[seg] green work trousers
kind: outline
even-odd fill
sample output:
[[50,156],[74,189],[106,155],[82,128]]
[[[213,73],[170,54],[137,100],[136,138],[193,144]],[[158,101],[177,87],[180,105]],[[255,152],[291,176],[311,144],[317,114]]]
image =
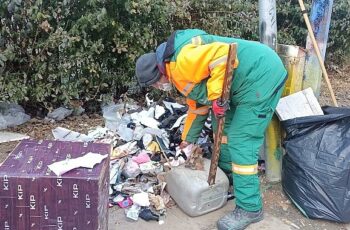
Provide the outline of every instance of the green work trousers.
[[[262,80],[254,82],[250,82],[250,87],[243,91],[236,93],[234,87],[231,94],[230,108],[227,112],[225,118],[224,135],[227,142],[221,145],[221,151],[219,161],[219,167],[225,171],[232,173],[233,177],[234,191],[236,199],[236,205],[248,211],[256,211],[262,209],[262,203],[260,191],[259,180],[257,173],[257,163],[259,155],[259,150],[264,141],[264,134],[271,120],[278,102],[281,96],[284,86],[283,77],[272,80]],[[213,127],[215,132],[217,126],[215,118],[213,118]]]

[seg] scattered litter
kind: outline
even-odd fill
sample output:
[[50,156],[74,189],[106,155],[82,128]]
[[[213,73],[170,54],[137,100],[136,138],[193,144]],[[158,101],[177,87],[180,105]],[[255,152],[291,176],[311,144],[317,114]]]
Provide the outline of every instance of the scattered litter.
[[157,119],[157,120],[166,112],[164,107],[157,105],[156,104],[155,111],[155,119]]
[[148,193],[144,192],[139,193],[135,194],[131,198],[133,202],[139,206],[146,207],[150,206],[150,202],[149,200]]
[[190,169],[197,170],[204,170],[204,165],[203,154],[202,150],[199,146],[195,146],[191,149],[191,153],[186,162],[185,167],[192,168]]
[[300,229],[300,227],[292,222],[288,220],[283,218],[282,221],[291,226],[297,229]]
[[[177,159],[173,157],[169,157],[170,167],[171,166],[176,167],[185,163],[185,159],[182,157],[178,157]],[[166,167],[167,165],[168,167],[169,163],[165,163]]]
[[93,130],[89,131],[87,136],[92,138],[95,139],[100,139],[104,138],[107,134],[109,129],[105,128],[99,126],[97,127]]
[[5,129],[9,127],[14,127],[22,124],[30,120],[30,116],[26,114],[25,113],[24,108],[19,105],[11,103],[0,102],[0,130]]
[[53,164],[48,165],[49,169],[54,172],[57,176],[60,176],[65,173],[73,169],[81,167],[88,168],[92,169],[95,165],[101,163],[103,159],[104,159],[109,155],[104,155],[88,152],[90,153],[85,154],[84,156],[73,159],[68,158],[65,160],[53,163]]
[[136,156],[132,157],[132,160],[138,164],[140,165],[141,164],[146,163],[150,161],[151,161],[151,160],[147,152],[146,151],[142,151]]
[[166,208],[162,197],[159,195],[150,194],[149,198],[151,203],[155,208],[158,211],[162,210]]
[[125,164],[125,161],[123,160],[119,160],[110,167],[110,184],[114,185],[119,183],[122,170]]
[[122,172],[123,175],[127,178],[136,178],[141,172],[141,171],[138,164],[135,162],[131,160],[129,160],[126,164]]
[[133,137],[133,130],[129,128],[128,128],[126,124],[120,124],[117,129],[117,133],[120,137],[122,140],[127,141],[127,142],[132,141]]
[[183,121],[187,116],[187,114],[185,114],[183,115],[176,120],[176,121],[170,129],[171,130],[175,129],[173,128],[178,128]]
[[146,147],[146,151],[147,150],[151,152],[159,152],[160,150],[160,148],[157,142],[153,141]]
[[47,114],[47,117],[50,119],[52,119],[56,121],[60,121],[71,115],[73,112],[73,110],[62,107],[60,107]]
[[280,99],[276,109],[276,112],[280,120],[282,121],[295,118],[309,116],[318,115],[322,115],[324,114],[319,103],[318,102],[311,88],[308,88],[304,90],[287,96]]
[[135,112],[131,114],[130,115],[130,119],[134,121],[133,122],[137,123],[141,123],[144,119],[151,118],[153,119],[154,117],[155,111],[156,110],[152,107],[147,110],[143,110],[139,112]]
[[[206,124],[197,143],[201,148],[192,144],[183,149],[178,148],[181,141],[181,133],[183,129],[183,122],[186,117],[187,107],[177,103],[170,98],[163,101],[164,107],[146,95],[147,108],[142,108],[124,95],[123,102],[107,105],[102,108],[105,123],[105,127],[97,127],[89,131],[87,135],[60,127],[52,131],[56,139],[71,141],[92,141],[102,143],[110,143],[113,148],[110,155],[109,207],[117,206],[124,209],[127,218],[137,221],[139,217],[146,221],[157,221],[160,225],[165,223],[166,209],[176,205],[174,201],[165,190],[165,173],[174,167],[184,164],[191,168],[200,170],[204,153],[211,152],[212,136],[210,119]],[[75,160],[69,159],[62,164],[70,165]]]
[[140,123],[145,126],[149,127],[150,128],[157,129],[160,127],[158,127],[160,123],[153,118],[149,117],[144,117],[141,121]]
[[148,95],[149,95],[148,92],[145,96],[145,100],[146,100],[147,107],[150,107],[154,102],[154,100],[149,98]]
[[142,136],[143,146],[146,148],[150,145],[153,140],[153,136],[152,135],[147,133],[148,134],[144,134],[143,138]]
[[113,202],[117,202],[115,203],[120,202],[121,202],[125,200],[125,198],[120,194],[118,195],[117,196],[113,198]]
[[53,135],[56,140],[67,141],[74,141],[89,142],[94,141],[94,138],[91,137],[84,134],[79,133],[62,127],[57,127],[56,129],[52,130]]
[[[136,110],[140,107],[134,104],[112,104],[106,106],[102,108],[103,116],[105,119],[105,127],[113,131],[116,131],[121,122],[123,122],[122,117],[123,119],[123,115],[132,110]],[[128,116],[124,116],[124,122],[128,123],[126,117]]]
[[167,101],[163,101],[163,103],[168,110],[173,114],[174,112],[173,108],[174,109],[180,109],[185,107],[185,106],[180,104]]
[[10,142],[13,141],[17,141],[25,139],[28,139],[29,137],[29,136],[18,133],[8,132],[0,132],[0,143]]
[[159,221],[159,215],[158,215],[154,213],[148,208],[143,208],[139,214],[139,217],[144,220],[146,221],[155,220],[155,221]]
[[133,205],[132,205],[130,209],[126,209],[125,211],[127,218],[137,221],[139,216],[139,214],[141,207],[135,204]]
[[195,145],[191,144],[182,149],[179,148],[181,147],[177,147],[176,150],[176,155],[177,157],[182,156],[186,159],[189,158],[194,151],[197,151],[197,147]]
[[121,158],[130,154],[132,154],[136,153],[139,149],[136,141],[132,142],[129,142],[116,148],[112,153],[111,157],[112,159],[116,159]]
[[[133,204],[132,200],[128,197],[127,198],[120,201],[117,201],[118,206],[122,208],[127,208],[131,206],[132,204],[133,206]],[[123,198],[122,195],[121,197]]]
[[153,174],[155,175],[163,171],[163,169],[162,165],[157,162],[150,161],[146,163],[144,163],[139,165],[140,169],[143,174]]

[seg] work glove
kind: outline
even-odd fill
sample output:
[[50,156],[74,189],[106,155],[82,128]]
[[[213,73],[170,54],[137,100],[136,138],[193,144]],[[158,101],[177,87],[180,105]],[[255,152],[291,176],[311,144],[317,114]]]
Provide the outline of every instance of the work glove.
[[221,104],[219,100],[220,99],[215,99],[214,101],[213,99],[212,105],[212,109],[214,114],[216,118],[224,117],[225,116],[225,112],[227,111],[229,107],[227,103]]

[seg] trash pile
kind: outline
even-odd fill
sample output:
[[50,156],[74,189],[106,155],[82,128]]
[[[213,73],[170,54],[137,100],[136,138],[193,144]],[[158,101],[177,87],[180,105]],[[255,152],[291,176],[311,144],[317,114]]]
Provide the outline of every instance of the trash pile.
[[109,143],[114,147],[110,157],[110,207],[117,206],[125,210],[126,218],[136,221],[140,218],[147,221],[153,220],[163,224],[166,216],[166,209],[176,205],[169,195],[165,190],[165,175],[167,171],[182,164],[194,170],[203,170],[203,157],[211,158],[212,135],[210,119],[206,124],[196,145],[191,144],[180,150],[181,136],[183,128],[183,123],[187,115],[187,107],[177,103],[172,98],[167,98],[159,102],[152,101],[146,94],[147,107],[143,108],[138,106],[136,102],[128,98],[121,103],[108,105],[102,108],[105,124],[105,128],[97,127],[86,135],[60,127],[52,131],[55,139],[69,141],[89,141]]
[[116,137],[113,144],[115,147],[111,155],[110,196],[111,197],[110,204],[111,207],[116,205],[124,209],[126,217],[135,221],[140,218],[146,221],[154,220],[163,225],[166,212],[166,208],[175,205],[170,196],[165,190],[165,173],[173,167],[183,164],[194,169],[203,170],[203,152],[211,153],[210,126],[203,132],[199,142],[203,149],[195,145],[189,145],[183,149],[179,148],[183,126],[183,122],[186,117],[187,107],[177,103],[173,100],[168,98],[159,103],[151,101],[146,94],[147,108],[138,107],[135,103],[128,103],[112,105],[103,108],[103,115],[106,120],[106,126],[108,129],[116,132]]

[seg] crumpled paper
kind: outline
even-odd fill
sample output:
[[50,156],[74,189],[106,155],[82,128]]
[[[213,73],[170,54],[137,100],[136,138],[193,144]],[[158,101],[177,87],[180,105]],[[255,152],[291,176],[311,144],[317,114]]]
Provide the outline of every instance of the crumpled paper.
[[54,172],[57,176],[60,176],[69,171],[73,169],[81,167],[88,168],[92,169],[95,165],[101,163],[103,159],[104,159],[109,156],[107,154],[103,155],[95,153],[90,152],[84,155],[84,156],[72,159],[68,159],[61,161],[48,165],[49,169]]
[[185,167],[190,168],[194,170],[204,170],[204,166],[203,153],[202,149],[197,145],[196,145],[191,149],[191,153],[190,155],[187,159],[185,165]]
[[137,146],[137,142],[135,141],[133,142],[129,142],[123,145],[119,146],[112,152],[111,157],[113,159],[117,159],[121,158],[130,154],[132,154],[136,153],[139,149]]
[[136,204],[140,206],[146,207],[150,206],[150,203],[148,193],[142,192],[140,193],[134,194],[131,198],[135,205]]
[[149,197],[150,203],[154,206],[157,211],[161,210],[166,208],[164,202],[163,198],[159,195],[150,194]]
[[141,172],[141,171],[138,164],[132,160],[129,160],[124,167],[122,173],[126,178],[136,178]]

